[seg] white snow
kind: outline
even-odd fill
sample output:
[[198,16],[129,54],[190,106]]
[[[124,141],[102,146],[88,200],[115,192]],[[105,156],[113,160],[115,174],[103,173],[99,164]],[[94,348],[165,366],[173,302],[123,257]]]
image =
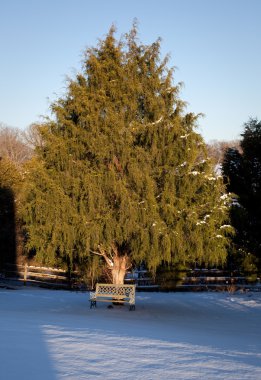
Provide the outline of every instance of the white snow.
[[163,116],[162,116],[156,121],[148,124],[150,125],[154,125],[158,124],[163,120]]
[[195,224],[197,225],[200,225],[207,224],[205,220],[201,220],[203,221],[199,221]]
[[209,292],[201,293],[136,293],[136,311],[129,311],[127,305],[107,308],[108,303],[98,303],[96,309],[89,309],[89,292],[76,292],[48,290],[22,287],[15,290],[0,289],[0,356],[1,360],[0,378],[4,380],[25,379],[29,380],[84,379],[148,379],[152,380],[165,379],[211,379],[256,380],[261,378],[261,293],[237,293],[233,294]]
[[191,134],[189,133],[186,134],[179,137],[182,139],[187,139],[187,137]]
[[220,197],[221,200],[225,200],[228,199],[228,194],[224,194],[221,196]]
[[219,228],[222,229],[229,229],[234,228],[230,225],[226,224],[224,225],[223,225]]

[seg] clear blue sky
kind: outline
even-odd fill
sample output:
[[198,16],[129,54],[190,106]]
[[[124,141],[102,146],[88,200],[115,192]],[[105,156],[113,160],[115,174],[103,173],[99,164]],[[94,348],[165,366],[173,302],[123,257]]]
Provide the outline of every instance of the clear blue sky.
[[0,70],[0,121],[8,125],[23,129],[33,122],[41,120],[40,116],[48,114],[50,101],[54,100],[65,91],[65,76],[73,77],[81,67],[82,54],[85,48],[96,45],[99,38],[104,37],[112,23],[116,24],[118,36],[130,30],[134,17],[139,20],[139,35],[142,43],[153,43],[159,36],[162,40],[162,56],[170,52],[171,58],[169,65],[177,67],[174,77],[175,82],[184,82],[181,98],[188,102],[188,111],[205,114],[204,118],[200,119],[199,131],[207,141],[214,139],[229,140],[239,138],[243,130],[243,124],[251,117],[261,118],[261,0],[0,0],[0,47],[1,51]]

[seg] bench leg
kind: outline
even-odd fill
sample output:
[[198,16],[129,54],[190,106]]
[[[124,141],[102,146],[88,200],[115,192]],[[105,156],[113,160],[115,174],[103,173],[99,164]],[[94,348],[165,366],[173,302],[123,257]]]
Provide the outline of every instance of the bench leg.
[[130,305],[129,309],[130,311],[135,310],[135,305]]
[[90,308],[95,307],[96,307],[96,300],[90,300]]

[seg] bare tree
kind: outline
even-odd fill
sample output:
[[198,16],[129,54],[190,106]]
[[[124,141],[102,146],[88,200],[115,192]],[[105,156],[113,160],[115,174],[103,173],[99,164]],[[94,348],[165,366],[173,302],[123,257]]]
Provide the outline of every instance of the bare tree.
[[33,151],[31,147],[27,143],[24,137],[24,132],[17,128],[13,128],[2,123],[0,123],[0,157],[8,159],[14,163],[19,166],[31,158]]
[[32,151],[37,147],[42,147],[43,141],[40,132],[41,125],[34,123],[30,125],[29,126],[22,134],[23,139],[26,144]]
[[211,159],[213,159],[215,165],[221,165],[223,161],[224,155],[227,149],[230,148],[235,148],[239,150],[240,152],[240,141],[238,140],[232,140],[228,141],[220,140],[222,141],[216,140],[212,140],[207,144],[208,154]]

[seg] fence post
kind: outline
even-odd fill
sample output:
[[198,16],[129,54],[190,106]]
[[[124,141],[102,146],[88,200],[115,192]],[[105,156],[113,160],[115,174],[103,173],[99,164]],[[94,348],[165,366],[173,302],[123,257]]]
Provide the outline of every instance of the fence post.
[[24,270],[24,286],[26,286],[27,278],[27,263],[25,263]]

